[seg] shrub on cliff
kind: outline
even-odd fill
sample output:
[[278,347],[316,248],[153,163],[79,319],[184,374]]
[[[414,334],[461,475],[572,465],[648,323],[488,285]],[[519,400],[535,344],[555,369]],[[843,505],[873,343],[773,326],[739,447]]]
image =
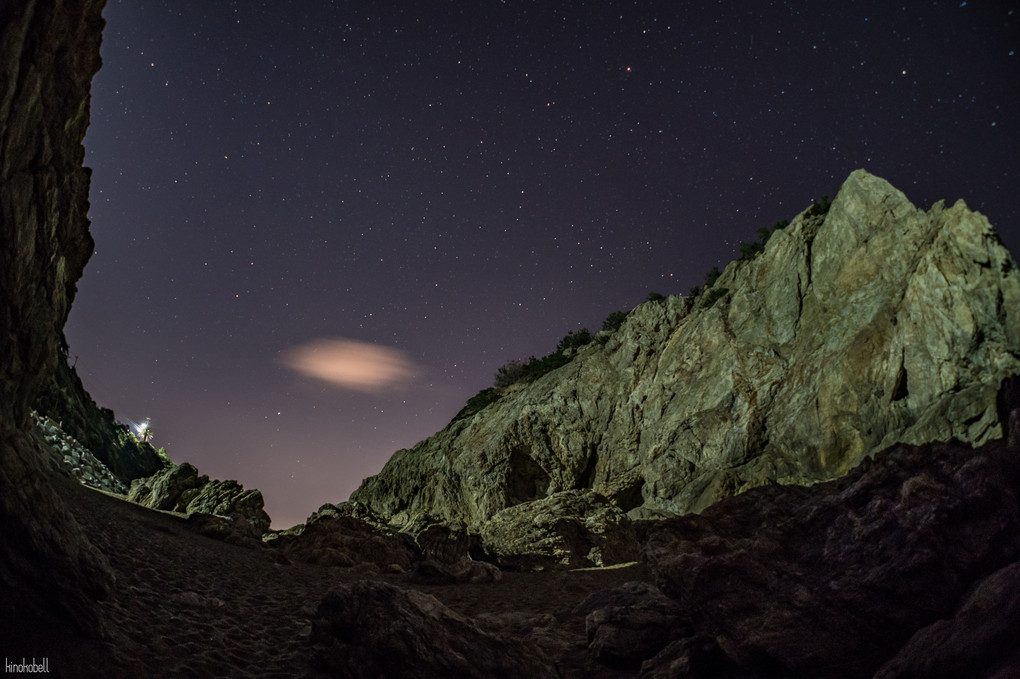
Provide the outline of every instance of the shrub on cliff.
[[575,350],[591,342],[593,337],[587,328],[582,328],[575,333],[572,331],[559,341],[556,348],[556,353],[562,353],[571,350]]
[[602,324],[602,331],[614,332],[620,328],[628,316],[627,312],[621,311],[614,311],[608,315]]
[[[764,250],[765,246],[773,233],[777,230],[782,229],[789,225],[789,221],[783,220],[776,223],[771,229],[765,227],[759,228],[758,233],[759,237],[756,241],[749,243],[740,243],[741,260],[749,260]],[[827,200],[827,196],[822,198]]]
[[494,385],[497,388],[502,388],[513,384],[523,379],[526,375],[526,368],[524,362],[513,358],[498,369],[495,376]]
[[464,407],[453,417],[453,421],[459,420],[477,413],[488,405],[498,400],[502,394],[499,389],[490,387],[482,390],[477,394],[469,399]]
[[813,200],[810,209],[813,215],[824,215],[829,211],[831,204],[829,196],[823,195],[820,200],[815,201]]

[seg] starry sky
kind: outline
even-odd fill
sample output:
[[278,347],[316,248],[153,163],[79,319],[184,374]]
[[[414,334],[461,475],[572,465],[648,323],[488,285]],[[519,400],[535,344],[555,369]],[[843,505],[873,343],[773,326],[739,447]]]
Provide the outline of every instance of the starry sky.
[[890,181],[921,207],[962,198],[989,217],[1013,252],[1020,252],[1017,202],[1020,111],[1017,2],[653,2],[539,2],[483,0],[432,2],[109,0],[102,68],[94,81],[86,163],[93,169],[90,216],[96,244],[66,329],[71,359],[93,397],[127,423],[152,418],[153,444],[215,478],[230,478],[262,491],[277,529],[299,523],[323,503],[341,501],[393,453],[439,431],[508,359],[548,354],[568,331],[599,328],[608,313],[640,304],[650,292],[685,295],[713,265],[724,266],[760,228],[794,216],[860,166]]

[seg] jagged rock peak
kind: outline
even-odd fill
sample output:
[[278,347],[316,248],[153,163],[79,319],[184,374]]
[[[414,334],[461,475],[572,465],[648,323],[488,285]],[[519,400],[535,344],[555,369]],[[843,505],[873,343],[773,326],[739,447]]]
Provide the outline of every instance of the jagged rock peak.
[[838,477],[865,458],[896,442],[918,443],[956,438],[976,445],[1004,433],[994,397],[1003,378],[1020,372],[1020,279],[1014,262],[985,217],[960,202],[920,210],[886,181],[860,169],[850,175],[829,207],[814,205],[769,239],[761,253],[729,264],[710,290],[696,298],[668,298],[639,305],[611,337],[582,347],[571,362],[530,383],[507,387],[500,399],[409,449],[396,452],[378,475],[365,480],[352,497],[395,525],[413,529],[435,522],[461,521],[475,531],[500,510],[566,490],[590,487],[636,517],[698,511],[721,498],[768,482],[807,483]]
[[261,492],[253,489],[247,491],[235,480],[210,480],[207,475],[199,475],[197,468],[189,463],[182,464],[165,468],[149,477],[134,480],[128,492],[129,500],[150,508],[191,514],[199,513],[226,517],[240,521],[244,526],[249,527],[255,536],[259,537],[269,529],[271,520],[264,510],[264,501]]

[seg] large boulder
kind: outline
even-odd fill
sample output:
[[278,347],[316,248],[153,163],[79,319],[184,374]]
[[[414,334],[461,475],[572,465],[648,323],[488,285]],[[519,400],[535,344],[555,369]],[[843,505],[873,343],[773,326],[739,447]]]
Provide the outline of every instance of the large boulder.
[[[689,665],[691,649],[732,666],[773,676],[869,677],[923,627],[937,625],[914,640],[914,648],[889,669],[888,676],[896,676],[895,667],[916,665],[922,648],[936,649],[938,639],[952,639],[957,649],[983,636],[983,663],[990,667],[1008,660],[1009,647],[1000,643],[1015,628],[1008,618],[1015,593],[999,578],[985,580],[1020,557],[1020,449],[998,440],[975,450],[958,442],[914,446],[900,444],[878,454],[839,480],[808,487],[762,487],[716,504],[701,514],[667,520],[652,531],[644,550],[663,592],[678,601],[685,615],[676,628],[678,642],[647,662],[650,676],[667,676],[672,668]],[[998,620],[980,621],[980,611],[991,610],[986,593],[1000,592]],[[966,594],[984,580],[984,584],[966,601]],[[719,647],[706,651],[706,638]],[[952,647],[942,646],[943,653],[953,656]],[[937,621],[952,618],[953,622],[939,626]]]
[[898,442],[914,444],[954,438],[976,446],[1005,434],[994,404],[1000,380],[1020,372],[1020,272],[985,217],[959,202],[922,211],[885,181],[862,170],[850,174],[827,212],[814,206],[774,233],[758,255],[731,263],[703,296],[650,301],[634,309],[620,328],[579,349],[570,362],[538,379],[505,387],[495,400],[409,450],[399,451],[352,495],[395,525],[415,530],[430,523],[461,521],[474,533],[501,510],[569,490],[591,488],[637,518],[700,511],[717,500],[768,483],[811,483],[836,478],[878,451]]
[[155,509],[178,512],[187,514],[200,513],[240,519],[259,535],[269,530],[271,520],[264,510],[264,500],[259,490],[246,490],[235,480],[211,481],[207,475],[199,475],[197,468],[187,462],[177,466],[169,467],[149,477],[134,480],[128,494],[128,499],[141,505]]
[[37,431],[58,456],[62,457],[65,465],[82,484],[105,491],[123,495],[127,494],[128,489],[121,479],[116,476],[98,459],[75,439],[69,435],[49,417],[42,417],[33,411],[33,420]]
[[415,542],[421,551],[422,559],[414,563],[412,570],[408,574],[409,579],[415,583],[442,585],[499,581],[503,576],[498,567],[485,561],[476,561],[470,558],[474,539],[459,526],[450,527],[439,524],[433,524],[415,536]]
[[592,491],[571,490],[559,492],[539,500],[519,504],[497,513],[481,528],[481,540],[486,553],[498,563],[508,567],[531,569],[592,567],[636,561],[640,554],[640,546],[630,520],[622,510]]
[[874,679],[889,679],[904,677],[946,678],[962,676],[1003,677],[1020,676],[1020,594],[1020,562],[1014,562],[981,581],[951,618],[940,620],[917,632],[892,660],[884,665]]
[[589,650],[595,660],[608,665],[637,665],[655,655],[675,639],[683,617],[679,604],[648,583],[630,582],[618,588],[596,592],[589,596],[574,609],[574,614],[584,614]]
[[372,515],[355,504],[332,505],[328,503],[311,515],[304,525],[272,535],[268,543],[286,558],[324,566],[349,567],[361,564],[370,564],[380,569],[405,572],[422,556],[411,535],[397,532],[374,520]]
[[532,677],[537,678],[557,676],[547,659],[534,647],[512,639],[497,637],[482,630],[474,621],[449,609],[433,596],[412,590],[403,590],[382,582],[360,581],[351,585],[338,587],[321,600],[313,618],[310,639],[313,648],[312,667],[327,676],[373,679],[380,677],[448,677],[490,679]]

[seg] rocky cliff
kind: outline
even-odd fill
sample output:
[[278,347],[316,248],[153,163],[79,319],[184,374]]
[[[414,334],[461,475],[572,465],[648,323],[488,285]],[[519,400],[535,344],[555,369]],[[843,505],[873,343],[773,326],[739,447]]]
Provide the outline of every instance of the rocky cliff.
[[[19,656],[45,658],[56,676],[1017,677],[1020,614],[1020,381],[1002,378],[1017,371],[1017,275],[1012,262],[981,217],[960,205],[916,211],[901,194],[867,173],[854,173],[826,216],[817,209],[776,234],[755,258],[731,265],[710,291],[695,300],[670,299],[638,308],[616,333],[581,349],[570,363],[532,383],[508,386],[497,400],[410,451],[402,451],[358,494],[391,522],[413,527],[450,516],[468,520],[457,528],[433,526],[415,538],[377,529],[379,522],[368,506],[323,507],[304,529],[278,536],[276,551],[202,515],[187,521],[83,489],[62,466],[47,438],[59,435],[52,422],[34,432],[29,413],[61,360],[59,335],[89,250],[86,208],[88,173],[81,167],[89,82],[98,65],[101,0],[5,0],[0,2],[0,638],[15,664]],[[558,573],[507,573],[467,559],[478,551],[467,527],[513,555],[540,549],[574,566],[580,560],[630,558],[639,537],[658,586],[642,581],[646,566]],[[845,477],[808,487],[766,484],[717,503],[701,513],[645,523],[636,531],[620,507],[636,515],[696,510],[719,496],[771,480],[811,481],[837,474],[862,459]],[[138,488],[181,481],[178,499],[201,479],[193,469],[164,472]],[[909,441],[956,437],[967,443],[908,445]],[[105,642],[81,643],[82,633],[105,636]],[[870,456],[886,442],[907,441]],[[219,492],[205,495],[221,511]]]
[[93,548],[64,502],[77,485],[41,437],[31,432],[30,408],[41,387],[50,379],[59,360],[62,332],[78,279],[93,249],[87,219],[89,179],[82,144],[89,118],[89,86],[100,64],[101,0],[6,0],[0,4],[0,286],[0,534],[0,638],[21,654],[57,655],[56,646],[38,647],[40,642],[69,627],[90,635],[99,632],[99,619],[94,601],[108,592],[113,580],[107,561]]
[[45,385],[35,401],[35,408],[41,414],[59,423],[61,429],[87,449],[124,484],[129,485],[132,480],[152,475],[164,468],[166,464],[151,445],[137,440],[129,431],[126,425],[116,422],[114,414],[110,409],[99,407],[85,389],[75,369],[64,360],[59,360],[52,377]]
[[1020,371],[1020,273],[986,219],[960,202],[923,211],[885,181],[860,169],[849,176],[826,212],[814,205],[772,236],[760,254],[730,264],[710,289],[698,297],[647,302],[633,310],[618,331],[581,348],[571,362],[535,381],[508,386],[498,400],[408,450],[398,451],[378,475],[367,479],[351,497],[393,523],[413,530],[432,522],[462,522],[477,532],[499,511],[573,489],[593,489],[636,518],[698,512],[721,498],[767,483],[810,483],[835,478],[890,444],[953,439],[978,445],[1003,434],[994,398],[1003,379]]

